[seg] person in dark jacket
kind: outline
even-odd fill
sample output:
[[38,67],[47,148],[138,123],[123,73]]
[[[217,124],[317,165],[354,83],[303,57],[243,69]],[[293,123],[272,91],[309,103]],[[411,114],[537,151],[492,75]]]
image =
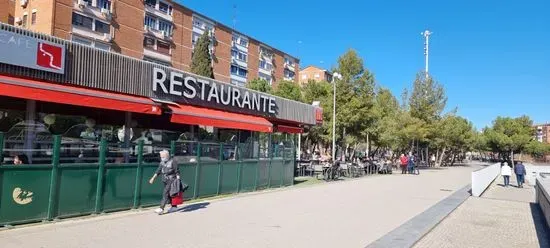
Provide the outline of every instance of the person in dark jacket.
[[411,154],[413,153],[409,153],[409,155],[407,159],[407,168],[410,174],[414,174],[414,169],[416,160],[415,159],[414,155]]
[[[160,175],[162,178],[163,186],[164,184],[162,199],[159,208],[154,211],[158,214],[164,214],[164,208],[167,204],[171,204],[171,198],[170,194],[172,183],[176,180],[180,181],[180,174],[178,166],[176,162],[171,158],[169,152],[166,150],[162,150],[160,154],[161,161],[155,173],[148,182],[152,185],[156,177]],[[168,213],[172,212],[177,211],[177,206],[172,205],[168,212]]]
[[519,188],[523,188],[524,181],[525,179],[526,171],[525,167],[521,161],[519,161],[516,165],[514,169],[514,172],[516,175],[518,186]]

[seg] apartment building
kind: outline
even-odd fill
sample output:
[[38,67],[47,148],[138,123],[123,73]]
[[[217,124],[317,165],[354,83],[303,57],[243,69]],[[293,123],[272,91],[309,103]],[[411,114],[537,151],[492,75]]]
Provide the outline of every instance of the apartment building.
[[[3,16],[6,9],[14,9],[14,25],[71,40],[78,43],[173,67],[182,70],[189,71],[195,42],[207,31],[211,38],[210,50],[215,79],[237,85],[245,85],[247,81],[257,78],[263,78],[272,83],[283,80],[298,81],[299,60],[294,57],[207,17],[175,2],[167,0],[17,0],[13,7],[0,8]],[[0,0],[2,5],[12,0]]]
[[14,20],[15,0],[0,0],[0,22],[8,23],[13,25],[14,21]]
[[550,144],[550,124],[540,124],[542,125],[537,125],[535,126],[536,130],[536,137],[535,137],[538,142],[546,143]]
[[300,84],[302,84],[306,83],[311,80],[316,81],[324,81],[331,82],[332,80],[332,73],[324,69],[314,66],[308,66],[301,70],[300,71],[299,80]]

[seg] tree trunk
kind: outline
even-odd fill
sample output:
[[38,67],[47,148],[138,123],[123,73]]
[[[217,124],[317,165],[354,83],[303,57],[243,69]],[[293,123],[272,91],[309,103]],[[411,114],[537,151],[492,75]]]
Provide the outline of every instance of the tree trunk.
[[367,132],[367,135],[366,140],[367,138],[366,147],[366,151],[365,155],[368,159],[370,151],[370,142],[369,135]]
[[457,155],[458,154],[454,153],[453,156],[450,166],[453,166],[455,162]]
[[445,157],[446,148],[445,146],[441,152],[441,154],[439,154],[438,162],[436,163],[436,167],[440,167],[442,163],[444,157]]

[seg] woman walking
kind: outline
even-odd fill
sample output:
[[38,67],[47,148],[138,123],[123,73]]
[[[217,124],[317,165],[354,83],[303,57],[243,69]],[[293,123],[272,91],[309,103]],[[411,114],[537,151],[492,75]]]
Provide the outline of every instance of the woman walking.
[[501,168],[501,175],[503,176],[504,182],[504,187],[508,187],[510,182],[510,177],[512,173],[512,169],[511,168],[508,164],[507,162],[504,162],[502,167]]
[[157,176],[161,175],[163,184],[164,185],[162,199],[159,208],[154,211],[159,215],[164,213],[164,208],[167,204],[171,204],[171,208],[168,210],[168,214],[172,212],[177,211],[177,206],[172,204],[170,192],[173,184],[174,180],[180,180],[180,174],[178,166],[176,162],[171,158],[169,153],[166,149],[160,152],[161,163],[160,161],[159,166],[154,174],[149,181],[150,184],[152,184]]

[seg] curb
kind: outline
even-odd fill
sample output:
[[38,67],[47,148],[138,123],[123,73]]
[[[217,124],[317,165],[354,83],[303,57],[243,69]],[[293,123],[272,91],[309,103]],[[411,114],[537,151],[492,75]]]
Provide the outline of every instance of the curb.
[[470,197],[471,184],[464,187],[458,190],[446,198],[440,201],[428,209],[414,217],[408,221],[385,235],[379,239],[366,246],[366,248],[408,248],[413,246],[434,228],[444,219]]

